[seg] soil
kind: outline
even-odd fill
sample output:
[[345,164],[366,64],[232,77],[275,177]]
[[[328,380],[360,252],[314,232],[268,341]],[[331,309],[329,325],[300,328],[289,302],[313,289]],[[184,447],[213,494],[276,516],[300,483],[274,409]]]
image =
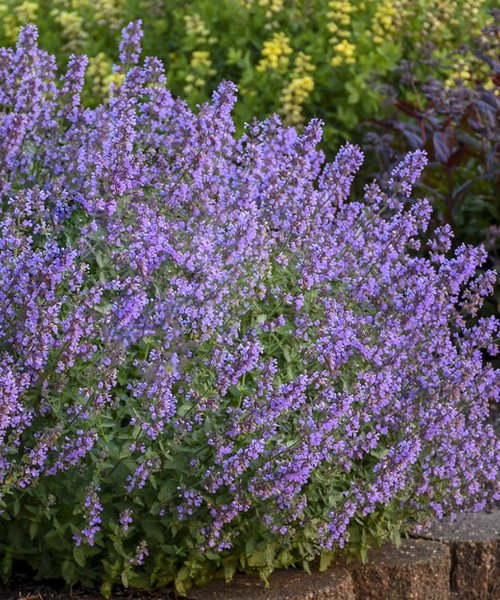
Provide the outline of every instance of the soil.
[[[94,591],[84,590],[78,588],[74,588],[70,591],[66,590],[63,582],[57,581],[46,583],[41,583],[35,582],[29,574],[19,572],[14,574],[8,584],[4,584],[0,583],[0,600],[105,600],[98,590]],[[131,590],[123,588],[117,588],[109,600],[177,600],[178,597],[172,589],[154,590],[147,591],[143,590]]]

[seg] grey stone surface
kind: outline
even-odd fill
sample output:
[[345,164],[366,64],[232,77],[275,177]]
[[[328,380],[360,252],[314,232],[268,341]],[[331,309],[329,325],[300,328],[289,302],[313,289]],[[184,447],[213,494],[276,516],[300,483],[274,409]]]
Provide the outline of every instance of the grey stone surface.
[[215,581],[207,588],[193,588],[188,595],[190,600],[357,600],[354,592],[352,579],[348,571],[344,569],[332,568],[323,573],[314,573],[310,575],[300,570],[294,569],[280,570],[273,573],[269,578],[270,587],[266,588],[264,583],[258,576],[248,575],[236,575],[228,585],[223,581]]
[[450,559],[448,546],[438,542],[423,540],[405,540],[399,550],[390,543],[368,553],[369,563],[364,565],[358,562],[354,562],[347,566],[342,563],[324,573],[314,573],[310,575],[295,569],[283,570],[273,573],[270,578],[270,587],[266,588],[263,582],[257,576],[237,575],[229,585],[222,581],[215,582],[207,588],[196,588],[188,593],[190,600],[450,600]]
[[421,537],[442,542],[450,548],[451,560],[451,590],[456,594],[456,600],[500,600],[500,512],[498,508],[474,514],[460,515],[454,523],[444,522],[437,523],[428,531],[422,533]]
[[447,546],[438,542],[423,540],[405,540],[399,549],[391,544],[386,544],[379,549],[375,548],[368,552],[368,563],[364,565],[356,562],[352,563],[349,568],[353,580],[356,600],[449,600],[450,596],[449,582],[450,566],[450,556]]

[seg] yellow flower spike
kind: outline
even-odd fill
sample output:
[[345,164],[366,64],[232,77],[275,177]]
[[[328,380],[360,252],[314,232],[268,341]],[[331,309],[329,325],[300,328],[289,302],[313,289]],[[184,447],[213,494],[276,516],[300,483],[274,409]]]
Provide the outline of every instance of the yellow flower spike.
[[24,1],[16,10],[17,16],[20,24],[23,25],[35,22],[37,17],[38,3],[30,1]]
[[393,34],[403,29],[404,21],[408,15],[408,10],[405,5],[410,4],[407,0],[401,2],[390,0],[383,0],[377,4],[375,12],[373,16],[371,29],[374,43],[381,44],[387,34]]
[[286,124],[291,125],[296,125],[301,124],[303,120],[302,113],[302,105],[310,94],[314,89],[314,80],[309,74],[302,76],[294,76],[284,89],[281,98],[282,107],[280,112],[284,115]]
[[208,68],[212,66],[213,63],[210,59],[210,51],[193,51],[190,63],[192,67],[197,68],[204,67]]
[[198,14],[195,13],[191,15],[185,15],[184,19],[187,36],[193,37],[197,39],[198,43],[203,43],[210,35],[210,31],[205,25],[201,18]]
[[289,44],[291,40],[282,32],[274,34],[271,40],[265,41],[261,53],[262,57],[256,68],[258,72],[263,72],[276,69],[280,66],[286,66],[289,61],[288,57],[293,51]]
[[3,26],[6,36],[12,43],[16,42],[19,35],[20,27],[17,23],[15,16],[12,14],[7,14],[3,19]]
[[89,37],[88,33],[84,30],[84,20],[82,16],[74,12],[62,11],[52,11],[55,21],[61,26],[63,35],[68,41],[64,49],[75,52],[79,50],[85,41]]

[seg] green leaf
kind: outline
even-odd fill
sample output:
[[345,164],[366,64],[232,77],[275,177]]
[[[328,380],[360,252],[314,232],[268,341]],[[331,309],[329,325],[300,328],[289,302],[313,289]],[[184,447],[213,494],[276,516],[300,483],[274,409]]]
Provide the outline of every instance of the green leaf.
[[253,553],[255,549],[256,544],[256,540],[253,538],[249,538],[246,543],[245,548],[245,552],[247,557],[250,557]]
[[124,587],[127,588],[129,584],[129,581],[127,573],[124,570],[121,575],[121,580]]
[[164,483],[161,487],[159,492],[158,495],[158,500],[163,503],[172,498],[172,496],[174,489],[173,483]]
[[334,557],[335,556],[333,552],[323,551],[320,556],[320,562],[319,571],[322,572],[326,571],[331,565],[333,563]]
[[254,551],[252,555],[248,559],[248,565],[252,567],[265,567],[272,566],[274,560],[275,552],[273,547],[270,543],[262,550]]
[[400,529],[395,529],[391,532],[391,536],[392,540],[398,548],[401,546],[401,534],[399,530]]
[[61,572],[66,584],[71,585],[77,582],[77,578],[76,571],[74,562],[68,559],[63,562],[61,569]]
[[190,572],[189,568],[187,566],[183,566],[178,573],[176,579],[176,581],[183,581],[189,578]]
[[12,553],[8,550],[7,550],[0,564],[1,577],[4,582],[7,582],[10,577],[12,570],[13,560]]
[[147,574],[143,574],[145,573],[140,574],[130,573],[128,577],[130,585],[138,589],[146,589],[151,587],[151,577]]
[[106,581],[101,585],[100,590],[102,594],[105,598],[110,598],[112,591],[112,584],[109,580],[107,581]]
[[224,572],[224,576],[227,583],[230,581],[234,575],[236,571],[238,562],[235,557],[227,557],[222,559],[222,564]]
[[188,592],[190,588],[190,586],[185,584],[187,583],[176,578],[174,581],[175,588],[178,593],[182,596],[186,596]]
[[74,546],[73,549],[73,554],[74,558],[78,565],[82,567],[84,567],[85,566],[86,556],[85,552],[82,546]]

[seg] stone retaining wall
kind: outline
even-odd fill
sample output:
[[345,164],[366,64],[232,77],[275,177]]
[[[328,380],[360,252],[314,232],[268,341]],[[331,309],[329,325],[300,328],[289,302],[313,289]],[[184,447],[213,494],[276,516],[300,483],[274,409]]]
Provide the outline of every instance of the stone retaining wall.
[[369,551],[367,564],[356,563],[336,565],[324,573],[315,573],[311,576],[299,570],[290,569],[274,572],[270,578],[270,586],[266,588],[258,576],[237,575],[229,585],[220,580],[207,588],[195,588],[189,592],[189,600],[480,600],[500,600],[500,511],[495,510],[459,518],[455,523],[440,523],[420,535],[418,539],[404,540],[400,548],[388,545]]
[[434,540],[446,545],[450,549],[451,563],[450,584],[455,600],[500,600],[500,510],[492,510],[478,513],[473,515],[459,516],[455,523],[443,522],[435,524],[430,531],[425,532],[420,536],[425,539]]

